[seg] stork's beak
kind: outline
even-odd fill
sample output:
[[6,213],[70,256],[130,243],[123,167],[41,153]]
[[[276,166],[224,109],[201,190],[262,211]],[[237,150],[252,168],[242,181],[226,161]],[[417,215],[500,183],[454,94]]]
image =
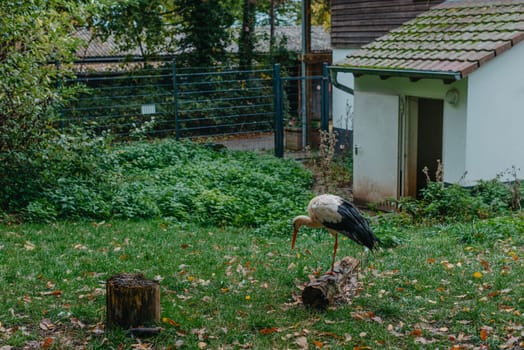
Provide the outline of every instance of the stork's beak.
[[295,244],[298,231],[298,229],[294,227],[292,241],[292,249],[294,248]]

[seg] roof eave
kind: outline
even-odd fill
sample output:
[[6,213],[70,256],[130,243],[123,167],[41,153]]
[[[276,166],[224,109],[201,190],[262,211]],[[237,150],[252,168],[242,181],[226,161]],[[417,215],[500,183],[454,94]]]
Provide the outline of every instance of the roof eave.
[[330,66],[329,69],[337,72],[352,73],[357,77],[361,75],[377,75],[384,78],[395,77],[406,77],[413,80],[424,79],[440,79],[444,81],[455,81],[463,79],[461,72],[455,71],[442,71],[424,70],[402,69],[380,68],[353,67],[351,66],[335,65],[337,66]]

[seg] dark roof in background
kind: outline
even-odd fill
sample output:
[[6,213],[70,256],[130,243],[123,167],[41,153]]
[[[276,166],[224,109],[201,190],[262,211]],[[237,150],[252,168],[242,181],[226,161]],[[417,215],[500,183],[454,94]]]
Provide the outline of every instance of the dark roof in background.
[[79,38],[85,42],[77,51],[77,56],[79,59],[100,58],[116,57],[137,56],[142,55],[138,47],[132,50],[121,51],[118,47],[112,36],[103,41],[99,38],[93,37],[91,31],[87,29],[81,29],[75,33],[75,37]]
[[447,76],[456,79],[464,78],[487,62],[524,40],[524,0],[451,0],[436,6],[352,54],[338,66],[357,74],[401,75],[427,77],[433,75],[438,78]]
[[[286,46],[288,50],[296,52],[301,52],[302,48],[302,30],[301,26],[280,26],[275,28],[275,36],[279,39],[285,37],[287,38],[287,44]],[[327,31],[321,26],[311,26],[311,50],[314,52],[324,52],[331,51],[331,42],[329,30]],[[269,27],[260,27],[256,29],[258,35],[267,35],[267,40],[261,41],[258,45],[256,49],[257,52],[269,52]]]
[[[98,38],[92,38],[91,32],[87,30],[81,30],[76,33],[77,37],[85,41],[88,44],[80,48],[77,52],[78,59],[113,58],[121,58],[130,56],[139,57],[142,55],[138,47],[131,50],[123,51],[120,50],[113,37],[109,37],[107,40],[103,41]],[[277,38],[281,38],[285,36],[287,39],[287,49],[292,51],[301,52],[301,26],[284,26],[282,27],[276,27],[276,34]],[[312,26],[311,31],[311,42],[312,50],[316,52],[331,51],[329,31],[328,33],[320,26]],[[256,50],[258,52],[269,52],[268,42],[269,38],[269,27],[261,27],[257,29],[257,35],[267,35],[267,40],[261,40]],[[237,44],[233,43],[227,48],[231,52],[237,52],[238,48]],[[173,54],[164,53],[159,56],[173,56]]]
[[391,30],[412,19],[433,6],[443,2],[443,0],[331,0],[331,38],[333,48],[348,49],[357,49],[379,37],[386,34]]

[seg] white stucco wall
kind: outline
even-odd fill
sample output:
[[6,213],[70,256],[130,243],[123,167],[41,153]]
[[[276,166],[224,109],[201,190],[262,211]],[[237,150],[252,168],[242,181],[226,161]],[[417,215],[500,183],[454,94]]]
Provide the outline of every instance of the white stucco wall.
[[360,91],[367,92],[375,92],[387,94],[393,94],[401,96],[410,96],[422,98],[429,98],[445,100],[446,92],[452,89],[457,89],[459,93],[459,99],[458,103],[454,105],[444,102],[443,134],[443,155],[442,160],[444,167],[444,182],[455,183],[462,178],[466,170],[465,162],[466,152],[466,140],[464,136],[466,132],[467,80],[463,80],[457,81],[451,84],[444,84],[441,80],[433,79],[424,79],[414,82],[411,81],[407,78],[390,78],[382,81],[378,76],[364,76],[355,80],[355,88]]
[[[352,95],[348,93],[333,87],[332,94],[332,111],[333,127],[346,130],[352,130],[352,115],[354,99]],[[332,56],[333,54],[333,64],[337,64],[345,59],[347,55],[357,51],[354,49],[333,49]],[[338,81],[346,86],[353,88],[354,86],[354,79],[352,73],[338,73]]]
[[[524,169],[524,43],[520,43],[484,65],[469,76],[467,134],[466,158],[467,180],[472,181],[481,179],[490,180],[514,166],[521,169],[520,178]],[[502,180],[511,180],[511,176],[505,175]]]

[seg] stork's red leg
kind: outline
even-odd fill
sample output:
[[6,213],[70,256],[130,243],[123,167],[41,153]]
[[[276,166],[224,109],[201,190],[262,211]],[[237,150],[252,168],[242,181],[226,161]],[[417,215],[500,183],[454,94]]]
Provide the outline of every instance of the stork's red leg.
[[339,232],[335,233],[335,241],[333,254],[332,261],[331,270],[329,273],[329,274],[334,275],[334,265],[337,251],[338,247],[338,233]]

